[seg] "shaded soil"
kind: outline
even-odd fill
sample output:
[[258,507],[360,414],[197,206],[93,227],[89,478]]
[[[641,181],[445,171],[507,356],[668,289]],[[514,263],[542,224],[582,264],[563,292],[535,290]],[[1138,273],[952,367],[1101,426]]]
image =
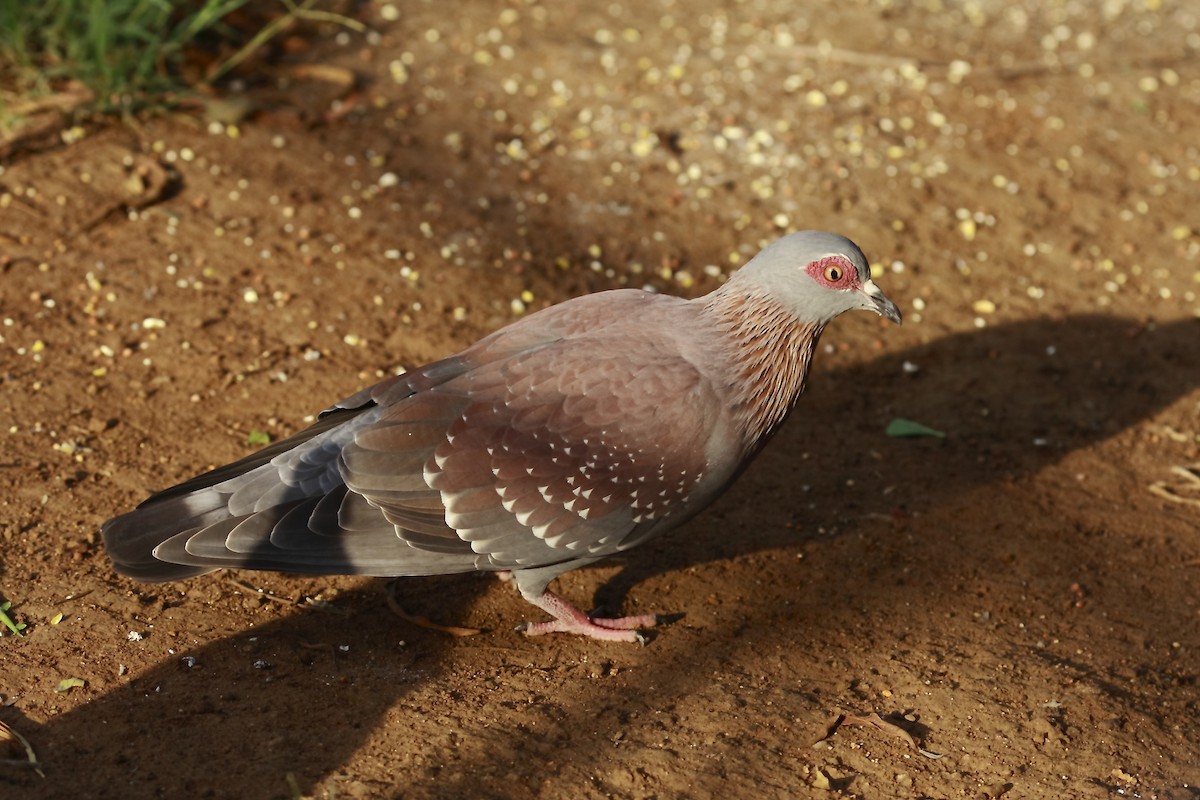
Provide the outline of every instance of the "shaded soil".
[[[0,763],[0,795],[15,797],[705,797],[719,795],[911,797],[1195,797],[1200,779],[1200,530],[1200,411],[1200,148],[1200,11],[1194,3],[901,4],[842,4],[811,11],[786,3],[618,2],[587,8],[476,1],[448,16],[442,3],[363,6],[373,32],[294,41],[287,63],[262,66],[247,79],[251,114],[233,125],[188,114],[88,132],[75,143],[16,153],[0,171],[0,593],[26,635],[0,639],[0,719],[30,740],[44,770]],[[463,639],[404,623],[387,610],[383,581],[245,573],[142,586],[112,574],[98,526],[162,487],[251,451],[251,434],[287,435],[329,403],[395,370],[447,354],[529,310],[584,292],[625,285],[699,294],[781,232],[805,226],[847,233],[878,263],[880,285],[906,312],[901,329],[859,314],[830,328],[800,409],[736,487],[692,524],[613,563],[563,576],[557,588],[583,605],[681,614],[644,648],[511,632],[532,610],[494,577],[468,576],[399,581],[398,600],[413,613],[486,631]],[[899,416],[945,431],[945,439],[889,439],[884,428]],[[874,712],[910,734],[925,754],[889,729],[829,722]]]

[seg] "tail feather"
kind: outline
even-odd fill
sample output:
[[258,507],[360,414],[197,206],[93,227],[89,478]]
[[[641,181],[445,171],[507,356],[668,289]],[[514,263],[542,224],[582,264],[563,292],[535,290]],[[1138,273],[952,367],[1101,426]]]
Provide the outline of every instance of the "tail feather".
[[[238,489],[252,484],[258,492],[272,488],[271,495],[275,500],[296,499],[300,487],[284,485],[273,462],[276,458],[299,452],[303,454],[305,444],[356,417],[368,407],[335,411],[320,419],[312,426],[290,437],[269,445],[235,462],[212,470],[151,496],[132,511],[112,519],[103,525],[102,532],[106,548],[118,573],[139,580],[155,582],[177,580],[213,571],[226,564],[175,563],[156,554],[156,548],[179,534],[194,533],[239,513],[254,511],[254,493],[241,493],[248,508],[231,508],[231,499],[239,497]],[[319,457],[313,465],[299,464],[301,469],[322,469]]]
[[106,547],[115,569],[120,574],[140,581],[159,582],[179,580],[213,571],[218,567],[188,565],[163,561],[155,556],[155,550],[164,540],[175,534],[178,528],[173,522],[166,528],[161,524],[156,525],[137,510],[107,521],[101,529]]

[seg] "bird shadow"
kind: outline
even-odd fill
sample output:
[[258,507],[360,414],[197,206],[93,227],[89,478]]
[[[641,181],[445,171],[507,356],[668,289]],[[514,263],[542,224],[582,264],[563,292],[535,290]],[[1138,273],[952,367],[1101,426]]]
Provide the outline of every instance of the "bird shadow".
[[[22,732],[35,749],[44,777],[29,769],[0,772],[0,788],[12,784],[25,798],[260,797],[264,785],[275,787],[271,796],[289,796],[289,783],[334,772],[408,693],[440,678],[453,639],[441,633],[406,624],[387,612],[384,581],[373,581],[343,593],[320,609],[301,609],[270,622],[172,655],[145,672],[118,679],[100,698],[38,726],[14,709],[0,708],[0,718]],[[436,614],[459,618],[486,583],[474,575],[414,579],[398,591],[399,603],[419,602],[418,593],[439,598]],[[86,776],[115,771],[123,778],[108,784],[92,784]]]
[[[952,335],[845,367],[820,358],[797,410],[738,483],[701,517],[624,558],[622,570],[596,591],[595,605],[607,609],[620,608],[629,590],[653,577],[750,552],[786,547],[853,530],[865,515],[908,518],[980,486],[1030,475],[1142,422],[1200,386],[1200,319],[1153,324],[1107,315],[1071,315],[1022,321]],[[945,434],[945,438],[890,438],[883,433],[889,421],[897,417],[916,420]],[[785,524],[750,529],[757,508],[788,508]]]

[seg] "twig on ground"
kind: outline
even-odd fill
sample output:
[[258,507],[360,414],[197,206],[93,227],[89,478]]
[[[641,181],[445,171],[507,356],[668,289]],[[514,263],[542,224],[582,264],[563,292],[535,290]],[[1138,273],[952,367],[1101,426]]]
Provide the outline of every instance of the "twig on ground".
[[1184,479],[1182,488],[1170,485],[1165,481],[1156,481],[1148,486],[1148,490],[1153,494],[1171,502],[1200,506],[1200,462],[1189,465],[1172,467],[1170,471]]
[[833,719],[826,727],[825,733],[813,743],[815,745],[832,737],[841,726],[855,725],[873,727],[902,739],[928,759],[940,759],[944,755],[931,752],[920,747],[908,731],[896,724],[883,719],[875,711],[865,716],[860,716],[842,713]]
[[480,629],[439,625],[423,617],[412,615],[400,606],[394,595],[394,584],[386,590],[386,598],[389,609],[398,617],[416,626],[449,634],[458,637],[464,637],[477,635],[481,633]]
[[18,732],[2,721],[0,721],[0,741],[16,742],[24,749],[25,759],[6,759],[0,760],[0,764],[32,767],[40,777],[45,777],[35,752],[28,740]]

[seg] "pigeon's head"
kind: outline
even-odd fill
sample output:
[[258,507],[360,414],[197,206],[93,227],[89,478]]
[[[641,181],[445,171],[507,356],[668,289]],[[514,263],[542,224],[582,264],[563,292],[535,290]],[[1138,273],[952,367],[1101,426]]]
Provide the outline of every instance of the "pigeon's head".
[[801,319],[824,325],[843,312],[858,309],[872,311],[899,325],[902,319],[899,308],[884,295],[872,280],[868,263],[860,248],[847,238],[831,233],[815,231],[800,231],[786,236],[772,243],[739,270],[739,274],[743,274],[768,290],[772,297],[792,308]]

